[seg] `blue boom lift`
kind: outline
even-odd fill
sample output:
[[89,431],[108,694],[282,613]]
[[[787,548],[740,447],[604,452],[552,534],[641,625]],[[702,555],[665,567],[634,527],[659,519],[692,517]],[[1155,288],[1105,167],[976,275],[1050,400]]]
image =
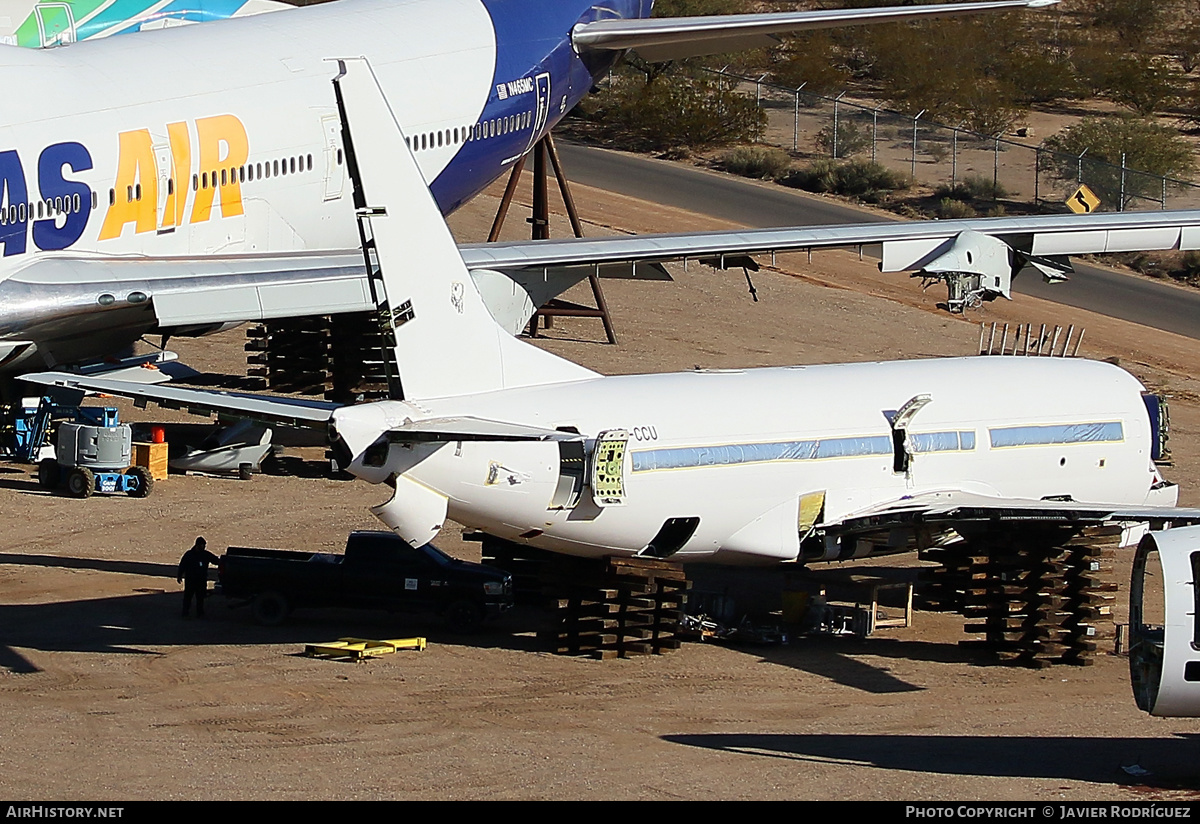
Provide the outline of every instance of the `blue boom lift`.
[[[0,449],[14,459],[24,463],[37,463],[39,485],[51,490],[64,484],[71,497],[86,498],[95,493],[124,493],[133,497],[146,497],[153,488],[153,478],[146,468],[131,466],[132,442],[130,426],[119,422],[117,409],[109,407],[85,407],[59,402],[53,397],[43,396],[36,406],[15,405],[6,408],[0,434]],[[55,457],[38,460],[49,438],[52,428],[56,428]]]

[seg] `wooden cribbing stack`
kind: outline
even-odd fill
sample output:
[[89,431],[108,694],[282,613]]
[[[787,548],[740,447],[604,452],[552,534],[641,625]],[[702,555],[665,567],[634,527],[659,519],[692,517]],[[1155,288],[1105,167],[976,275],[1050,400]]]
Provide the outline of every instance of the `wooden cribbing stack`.
[[543,581],[551,595],[556,628],[541,633],[541,640],[553,653],[566,655],[584,655],[599,659],[664,653],[680,648],[678,632],[685,599],[690,585],[681,565],[661,560],[638,558],[610,558],[602,560],[563,559],[563,563],[553,562],[543,570]]
[[989,650],[1004,662],[1034,667],[1058,664],[1089,665],[1101,639],[1111,638],[1115,630],[1110,615],[1118,584],[1105,579],[1122,532],[1120,526],[1093,526],[1067,540],[1033,539],[1026,535],[966,542],[953,546],[922,551],[921,559],[939,561],[940,567],[929,570],[922,585],[923,607],[961,613],[967,620],[965,632],[983,637],[960,642]]
[[244,347],[247,352],[248,376],[261,379],[261,387],[284,393],[323,394],[328,382],[327,364],[329,340],[328,319],[323,317],[302,317],[270,321],[247,329],[247,342]]
[[690,583],[681,564],[653,558],[612,557],[603,559],[573,558],[477,533],[465,538],[482,541],[482,562],[505,569],[513,575],[513,590],[518,603],[549,605],[553,625],[537,634],[544,647],[555,654],[585,656],[601,659],[670,652],[681,647],[678,632]]
[[357,312],[326,316],[312,316],[268,321],[248,328],[246,349],[249,376],[259,380],[259,387],[285,393],[323,396],[327,400],[344,403],[388,398],[387,357],[394,360],[378,319],[373,313]]

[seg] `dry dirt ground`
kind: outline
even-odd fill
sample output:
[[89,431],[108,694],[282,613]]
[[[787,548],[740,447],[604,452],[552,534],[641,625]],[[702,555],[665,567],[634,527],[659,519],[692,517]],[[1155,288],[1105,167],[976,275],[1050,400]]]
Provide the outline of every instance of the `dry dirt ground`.
[[[260,476],[248,481],[173,475],[144,500],[112,497],[79,501],[43,493],[24,467],[0,467],[0,699],[5,720],[0,738],[0,797],[39,799],[846,799],[1135,800],[1192,798],[1200,783],[1196,721],[1151,719],[1132,704],[1125,658],[1102,653],[1093,667],[1035,671],[994,666],[960,645],[962,619],[919,611],[912,629],[883,630],[865,641],[834,639],[740,648],[693,643],[670,655],[600,662],[539,654],[524,615],[510,615],[481,636],[456,639],[431,620],[353,613],[300,613],[285,628],[262,629],[215,597],[206,621],[181,622],[174,564],[199,533],[218,551],[228,544],[339,549],[349,529],[377,527],[366,507],[383,499],[382,490],[358,482]],[[754,277],[760,301],[752,303],[740,272],[675,269],[676,282],[605,282],[622,342],[605,346],[598,321],[559,321],[544,345],[605,373],[973,354],[982,320],[1086,326],[1085,355],[1113,358],[1174,397],[1174,445],[1184,504],[1200,504],[1200,392],[1194,341],[1023,298],[959,320],[936,312],[918,287],[850,254],[824,253],[810,263],[800,255]],[[579,188],[575,193],[592,233],[717,228],[713,221]],[[355,666],[300,658],[301,645],[349,634],[371,637],[428,635],[430,647]],[[234,333],[178,346],[190,364],[221,373],[239,370],[243,337]],[[482,237],[496,202],[494,190],[452,221],[461,238]],[[479,554],[450,529],[443,546],[464,558]],[[738,398],[712,398],[713,415],[737,414]],[[513,211],[508,231],[520,234],[526,212]],[[1150,773],[1136,778],[1122,768],[1136,765]],[[1127,552],[1115,574],[1127,577]]]

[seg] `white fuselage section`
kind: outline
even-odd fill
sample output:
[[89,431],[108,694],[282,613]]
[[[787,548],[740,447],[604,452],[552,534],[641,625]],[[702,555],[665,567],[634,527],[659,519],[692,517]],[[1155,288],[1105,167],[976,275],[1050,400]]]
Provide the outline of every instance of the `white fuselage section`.
[[[552,503],[561,479],[560,446],[552,442],[469,442],[407,446],[392,443],[383,466],[365,466],[360,456],[350,471],[376,483],[394,475],[447,498],[448,515],[466,526],[542,548],[579,555],[635,554],[643,550],[670,518],[699,518],[699,525],[673,559],[784,561],[798,557],[801,498],[823,498],[823,522],[835,522],[871,506],[928,491],[953,490],[999,498],[1040,499],[1053,496],[1082,502],[1143,504],[1159,477],[1151,461],[1150,426],[1139,382],[1118,367],[1092,361],[993,357],[610,377],[415,403],[389,402],[343,409],[334,415],[338,431],[359,442],[358,455],[373,437],[412,418],[473,416],[555,429],[572,428],[592,440],[605,431],[623,430],[629,434],[623,461],[624,502],[618,505],[597,504],[587,489],[574,507],[556,508]],[[897,410],[919,394],[929,397],[897,438],[889,421]],[[907,468],[898,469],[897,449],[908,453]]]

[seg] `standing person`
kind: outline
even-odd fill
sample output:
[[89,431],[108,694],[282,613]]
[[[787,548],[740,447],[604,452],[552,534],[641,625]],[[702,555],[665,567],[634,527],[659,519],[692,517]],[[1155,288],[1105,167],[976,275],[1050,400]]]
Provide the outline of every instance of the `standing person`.
[[203,605],[207,590],[208,564],[219,562],[219,557],[206,550],[206,540],[199,536],[192,547],[181,558],[177,574],[177,581],[184,584],[183,618],[188,618],[192,600],[195,596],[197,617],[202,618],[204,614]]

